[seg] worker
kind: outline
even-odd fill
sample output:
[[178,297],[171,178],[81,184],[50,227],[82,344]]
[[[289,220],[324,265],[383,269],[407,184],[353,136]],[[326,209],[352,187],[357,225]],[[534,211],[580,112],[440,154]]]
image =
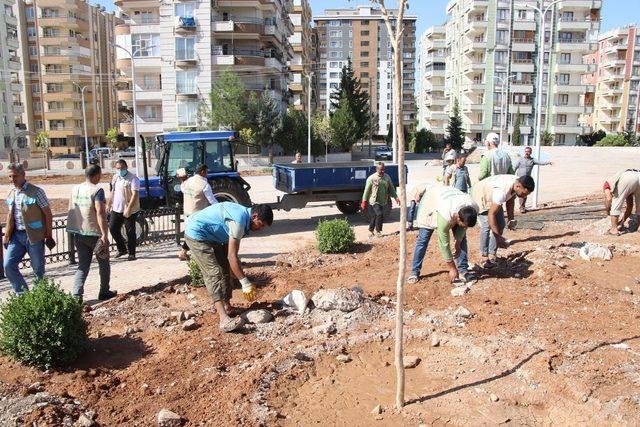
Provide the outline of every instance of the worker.
[[[627,219],[631,218],[631,229],[636,229],[640,220],[640,169],[626,169],[618,173],[604,183],[603,189],[605,197],[605,208],[611,220],[611,227],[608,231],[609,234],[620,235],[624,229],[624,225]],[[623,213],[622,208],[626,204],[625,210]]]
[[369,228],[370,237],[381,236],[384,209],[390,201],[390,197],[394,198],[397,204],[401,204],[397,195],[395,187],[389,175],[385,173],[385,164],[379,161],[376,166],[376,172],[367,178],[360,208],[364,211],[367,207],[368,203],[371,207],[370,213],[371,217]]
[[98,187],[102,174],[100,166],[93,164],[85,168],[85,182],[73,187],[70,199],[67,221],[67,230],[73,237],[73,241],[78,257],[78,265],[75,275],[72,295],[83,301],[84,287],[90,268],[94,253],[98,262],[100,285],[98,298],[101,302],[115,297],[117,293],[110,290],[110,274],[108,229],[106,210],[106,197],[103,189]]
[[300,152],[296,152],[295,157],[295,159],[290,163],[295,164],[301,164],[302,162],[302,154]]
[[451,150],[445,155],[444,160],[444,165],[443,174],[441,178],[443,182],[446,180],[446,176],[452,173],[456,157],[456,152],[455,150]]
[[447,155],[452,155],[454,159],[456,154],[455,148],[454,150],[450,142],[446,142],[445,146],[442,153],[443,176],[448,165],[447,162]]
[[[124,159],[119,159],[116,163],[116,172],[113,177],[111,184],[111,193],[107,208],[110,213],[110,231],[116,243],[118,252],[114,258],[118,258],[128,254],[128,260],[132,261],[136,260],[136,222],[138,213],[140,210],[140,200],[139,196],[140,186],[139,178],[134,174],[128,171],[128,165]],[[121,229],[124,223],[127,237],[126,244],[122,234]]]
[[470,177],[468,169],[466,166],[466,155],[459,154],[456,158],[455,163],[445,174],[445,185],[448,186],[450,185],[463,192],[467,194],[468,189],[471,185]]
[[[208,172],[208,168],[206,164],[201,164],[196,167],[195,173],[192,177],[185,179],[181,177],[187,175],[184,169],[178,171],[180,175],[179,179],[184,181],[180,186],[183,197],[183,212],[187,219],[190,215],[218,202],[214,195],[210,184],[207,179]],[[188,247],[185,242],[182,246],[181,251],[178,256],[183,261],[188,259]]]
[[[524,156],[516,163],[515,168],[515,173],[517,177],[526,176],[531,176],[533,167],[535,165],[543,166],[544,165],[553,165],[553,162],[549,161],[542,161],[535,159],[531,156],[532,152],[532,148],[528,146],[524,148]],[[519,209],[522,214],[527,213],[526,205],[527,197],[519,197]]]
[[250,208],[231,202],[224,202],[215,204],[195,213],[188,218],[185,230],[185,239],[191,251],[192,256],[202,273],[204,281],[220,319],[220,329],[225,332],[231,332],[241,327],[243,323],[240,317],[230,318],[232,308],[230,304],[232,293],[231,274],[240,281],[245,299],[252,302],[255,298],[255,287],[245,275],[238,256],[241,239],[247,236],[250,231],[257,231],[266,226],[271,226],[273,219],[272,209],[267,205],[255,205]]
[[478,180],[481,181],[490,176],[508,174],[514,174],[514,171],[511,159],[508,152],[505,151],[500,148],[500,139],[497,133],[490,132],[485,139],[487,151],[481,158],[479,166],[480,170]]
[[498,247],[505,248],[509,245],[502,235],[505,227],[503,204],[506,204],[508,222],[506,226],[511,230],[515,230],[516,224],[514,213],[515,197],[525,197],[534,190],[535,184],[532,176],[500,175],[494,175],[480,181],[471,188],[471,196],[479,207],[480,237],[480,252],[484,260],[483,267],[489,269],[495,266]]
[[51,249],[55,244],[52,235],[52,213],[48,199],[43,189],[27,182],[26,175],[23,165],[19,163],[10,163],[8,167],[8,175],[13,185],[6,200],[8,211],[3,241],[5,252],[3,259],[4,272],[14,291],[17,295],[21,295],[28,290],[27,284],[18,267],[28,252],[32,270],[37,280],[42,279],[45,272],[45,244]]
[[[476,226],[478,211],[478,206],[469,195],[451,187],[431,184],[424,187],[416,196],[419,196],[417,212],[415,221],[419,231],[413,256],[412,270],[407,283],[415,283],[419,280],[421,267],[432,235],[437,230],[439,248],[443,258],[447,264],[451,283],[455,283],[459,278],[466,283],[474,280],[473,274],[468,271],[468,248],[466,234],[467,228]],[[455,241],[453,254],[450,245],[450,236],[452,232]]]

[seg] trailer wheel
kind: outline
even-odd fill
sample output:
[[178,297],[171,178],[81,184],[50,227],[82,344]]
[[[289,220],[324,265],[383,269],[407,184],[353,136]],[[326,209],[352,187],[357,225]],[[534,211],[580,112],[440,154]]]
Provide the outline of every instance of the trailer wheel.
[[239,182],[232,180],[223,178],[221,179],[215,179],[210,182],[214,195],[219,202],[233,202],[249,207],[251,206],[251,200],[249,195],[247,192]]
[[346,215],[353,215],[357,213],[360,209],[360,205],[359,201],[337,201],[336,203],[336,207],[337,207],[339,211]]
[[[373,209],[370,204],[367,204],[367,208],[365,209],[360,211],[363,218],[367,223],[370,223],[373,213]],[[392,208],[392,205],[390,201],[389,201],[385,207],[384,206],[383,215],[385,220],[387,220],[390,216]]]

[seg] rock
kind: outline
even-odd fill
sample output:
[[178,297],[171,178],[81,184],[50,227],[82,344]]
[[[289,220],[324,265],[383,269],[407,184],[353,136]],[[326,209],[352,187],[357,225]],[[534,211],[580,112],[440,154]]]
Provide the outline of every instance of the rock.
[[434,347],[438,347],[440,344],[440,339],[438,337],[434,336],[432,336],[431,339],[431,346]]
[[632,289],[627,286],[627,287],[624,288],[623,291],[629,294],[633,295],[634,293]]
[[171,411],[166,409],[162,409],[157,416],[157,423],[158,427],[178,427],[182,425],[182,421],[181,417],[177,414]]
[[496,395],[492,393],[490,396],[490,400],[493,402],[497,402],[499,401],[499,397]]
[[35,394],[44,390],[44,387],[42,383],[40,382],[36,382],[32,384],[27,388],[27,393],[30,394]]
[[91,427],[95,424],[94,421],[83,414],[82,413],[74,425],[76,426],[83,427]]
[[347,363],[351,361],[352,360],[350,356],[348,355],[342,354],[340,354],[336,356],[336,360],[341,362],[343,363]]
[[350,312],[357,309],[362,305],[363,297],[361,293],[344,288],[340,288],[338,289],[324,289],[320,290],[313,295],[312,300],[316,308],[326,311],[337,310],[345,312]]
[[377,405],[372,409],[371,414],[373,414],[378,415],[383,413],[381,405]]
[[309,355],[303,352],[297,352],[294,354],[294,358],[300,361],[303,361],[308,362],[313,361],[313,358]]
[[298,290],[293,290],[282,299],[283,304],[290,307],[294,309],[299,313],[303,313],[306,308],[308,304],[309,300],[302,291]]
[[335,325],[331,322],[325,324],[316,326],[312,328],[312,330],[315,334],[322,335],[330,335],[336,333],[337,330]]
[[453,315],[457,320],[470,319],[473,315],[469,310],[462,306],[459,306],[453,314]]
[[567,268],[567,264],[564,263],[559,261],[555,261],[553,264],[558,267],[562,269],[566,269]]
[[241,315],[242,319],[249,323],[255,324],[268,323],[273,321],[274,319],[273,315],[268,311],[264,309],[256,309],[258,310],[253,310],[245,312]]
[[591,243],[587,243],[580,248],[580,256],[583,260],[590,261],[595,259],[610,260],[612,259],[612,254],[611,250],[607,247],[602,245]]
[[410,356],[405,356],[403,359],[403,365],[405,369],[409,369],[414,368],[419,365],[421,361],[420,357],[408,355]]
[[387,296],[381,296],[379,300],[381,303],[388,304],[391,302],[391,298]]
[[130,335],[134,333],[135,333],[135,329],[132,327],[127,327],[124,332],[124,335]]
[[200,325],[193,319],[189,319],[182,324],[182,329],[185,331],[191,331],[196,329],[199,328]]
[[156,327],[161,327],[165,325],[165,319],[161,318],[156,318],[153,322]]
[[187,319],[185,315],[185,312],[181,311],[172,311],[170,314],[171,317],[176,319],[177,322],[181,322]]
[[454,287],[450,292],[452,297],[458,297],[462,296],[468,292],[469,292],[470,288],[469,286],[461,286],[457,287]]

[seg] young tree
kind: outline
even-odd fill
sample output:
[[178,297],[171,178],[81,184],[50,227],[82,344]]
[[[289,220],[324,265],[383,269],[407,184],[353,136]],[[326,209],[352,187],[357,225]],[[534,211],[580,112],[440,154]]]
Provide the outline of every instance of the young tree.
[[312,116],[312,154],[314,154],[314,146],[319,146],[324,149],[325,155],[328,154],[329,147],[335,146],[333,135],[333,131],[330,120],[325,114],[319,112]]
[[349,151],[359,138],[359,126],[351,108],[344,97],[338,110],[335,110],[331,118],[331,127],[333,131],[333,140],[336,146],[345,152]]
[[520,108],[518,107],[516,115],[515,123],[514,124],[514,128],[511,139],[512,145],[517,146],[521,145],[520,144],[521,136],[521,117]]
[[210,121],[205,121],[206,126],[212,129],[222,128],[232,130],[237,130],[241,128],[245,120],[247,106],[245,102],[245,86],[237,74],[228,68],[214,82],[210,96]]
[[260,97],[256,97],[254,93],[250,98],[247,109],[247,120],[251,128],[255,134],[255,142],[261,146],[268,149],[270,165],[273,163],[273,147],[275,138],[282,126],[282,115],[275,100],[265,90]]
[[413,134],[411,138],[410,147],[411,151],[415,153],[424,153],[431,149],[437,148],[437,141],[436,137],[434,133],[428,130],[423,128]]
[[544,130],[546,131],[543,131],[540,137],[542,147],[543,146],[552,146],[554,142],[554,135],[549,132],[550,131]]
[[352,65],[350,58],[346,65],[342,67],[340,85],[335,92],[331,94],[331,105],[334,111],[340,108],[345,101],[350,107],[358,125],[358,140],[366,136],[369,129],[369,97],[368,93],[362,90],[360,80],[356,77]]
[[45,169],[49,169],[50,150],[49,149],[50,145],[49,134],[47,131],[39,131],[36,136],[35,143],[36,147],[44,151],[45,161]]
[[109,142],[109,146],[113,149],[117,149],[118,139],[118,135],[119,133],[117,128],[115,127],[111,127],[113,128],[108,129],[105,136]]
[[308,131],[306,114],[304,111],[296,109],[291,105],[283,115],[282,126],[276,137],[276,143],[282,147],[285,154],[294,154],[298,151],[302,152],[306,152],[307,146]]
[[448,133],[447,142],[451,142],[453,149],[460,150],[465,141],[465,137],[464,133],[462,129],[462,120],[460,112],[459,105],[457,98],[454,101],[454,105],[447,129],[447,135]]
[[[396,405],[399,410],[404,406],[404,390],[405,384],[403,360],[403,321],[404,299],[404,287],[406,263],[406,189],[405,162],[405,133],[403,124],[402,103],[398,101],[402,99],[403,77],[403,63],[401,52],[404,30],[404,14],[408,6],[408,0],[398,0],[396,13],[389,11],[385,4],[385,0],[371,0],[371,4],[377,4],[380,8],[387,32],[393,51],[393,99],[398,100],[394,104],[394,117],[397,139],[397,159],[399,174],[399,192],[398,196],[401,202],[400,213],[399,258],[396,292],[397,290],[395,337],[395,358],[397,387],[396,392]],[[395,27],[391,24],[395,18]]]
[[389,127],[387,135],[385,138],[385,142],[389,145],[391,145],[393,141],[393,131],[394,133],[393,127],[393,123],[392,121],[389,125]]

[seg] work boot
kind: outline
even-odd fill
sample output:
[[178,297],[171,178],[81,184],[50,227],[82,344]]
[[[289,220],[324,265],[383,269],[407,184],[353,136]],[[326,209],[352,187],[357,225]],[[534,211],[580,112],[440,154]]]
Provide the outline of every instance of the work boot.
[[119,251],[115,256],[114,258],[119,258],[123,256],[128,254],[128,252],[127,251],[121,252]]
[[135,257],[137,256],[133,254],[131,255],[129,255],[127,259],[127,261],[134,261],[138,258]]
[[495,259],[489,258],[488,257],[484,263],[483,263],[482,267],[485,269],[491,269],[495,267],[496,266],[496,262]]
[[106,290],[108,291],[100,292],[98,298],[101,301],[103,301],[114,298],[117,294],[117,291],[116,291]]

